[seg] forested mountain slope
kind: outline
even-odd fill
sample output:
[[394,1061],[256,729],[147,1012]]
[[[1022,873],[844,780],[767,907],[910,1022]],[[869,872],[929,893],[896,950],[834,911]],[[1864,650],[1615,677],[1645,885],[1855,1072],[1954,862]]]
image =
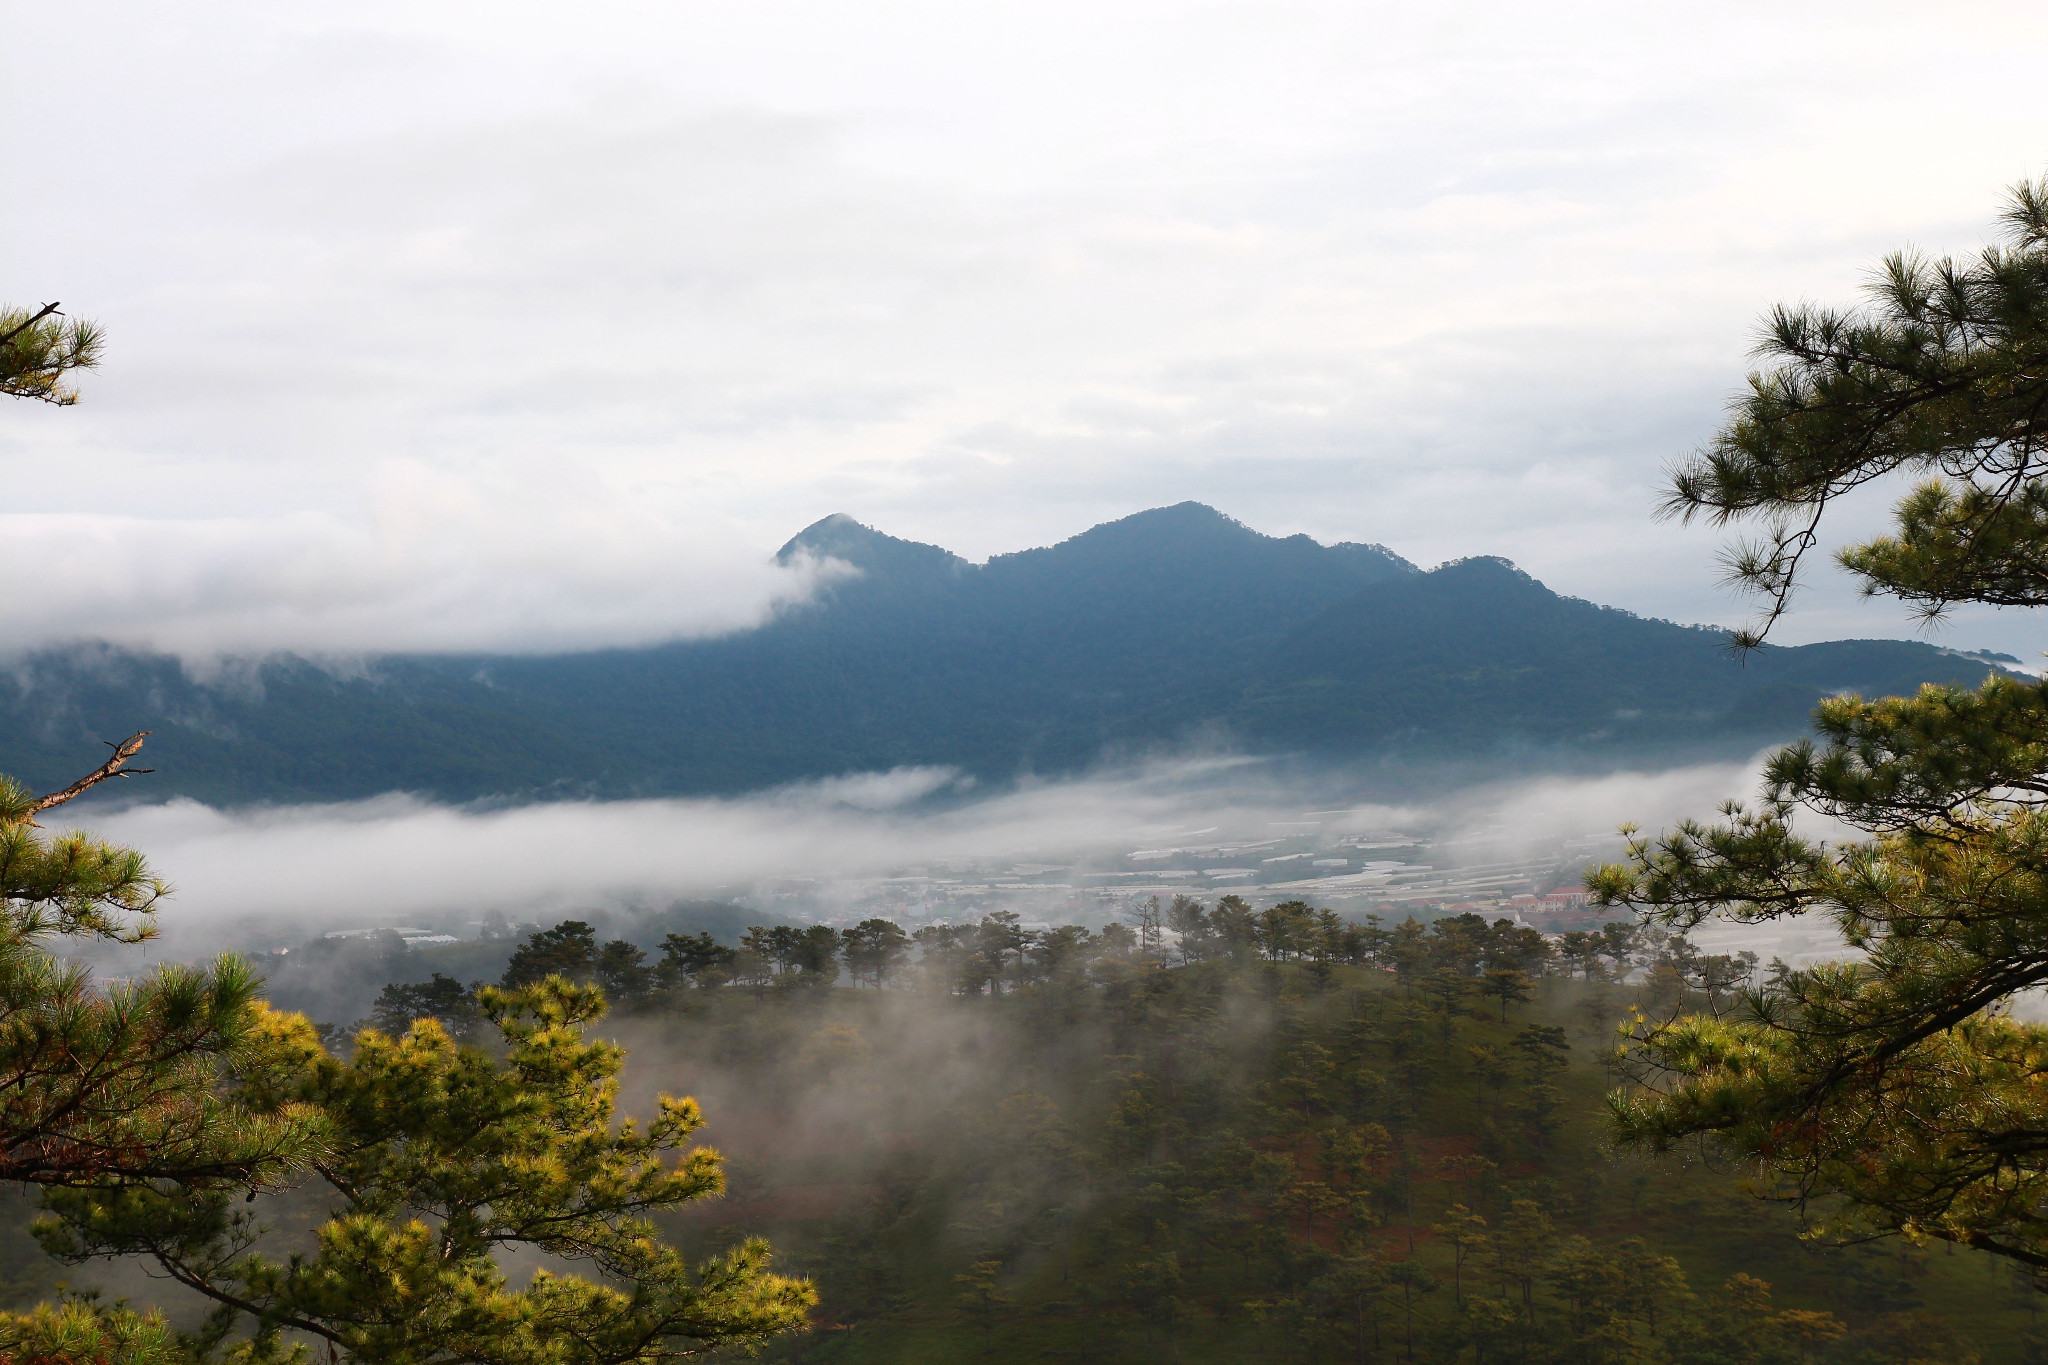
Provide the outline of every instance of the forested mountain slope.
[[806,530],[781,551],[840,559],[856,571],[758,629],[711,640],[549,657],[383,656],[342,675],[286,656],[198,683],[172,659],[88,646],[20,659],[0,687],[0,767],[44,787],[72,777],[98,740],[151,727],[152,791],[220,801],[342,799],[402,788],[448,798],[733,792],[813,776],[903,764],[953,764],[996,782],[1026,771],[1051,774],[1197,737],[1267,751],[1434,762],[1598,765],[1733,754],[1798,732],[1813,701],[1834,691],[1904,692],[1925,681],[1978,682],[1990,665],[1923,644],[1875,640],[1761,650],[1738,665],[1718,635],[1560,597],[1501,560],[1468,560],[1425,573],[1381,547],[1268,537],[1194,503],[1137,514],[1043,549],[996,557],[984,566],[832,516]]
[[1817,698],[1848,690],[1874,696],[1913,692],[1925,681],[1977,683],[1988,665],[1920,644],[1885,640],[1844,641],[1757,650],[1739,662],[1730,656],[1723,632],[1648,619],[1555,594],[1504,560],[1479,557],[1352,596],[1296,627],[1262,660],[1231,713],[1240,731],[1275,746],[1403,747],[1430,753],[1478,753],[1509,743],[1609,748],[1637,752],[1768,741],[1799,730]]

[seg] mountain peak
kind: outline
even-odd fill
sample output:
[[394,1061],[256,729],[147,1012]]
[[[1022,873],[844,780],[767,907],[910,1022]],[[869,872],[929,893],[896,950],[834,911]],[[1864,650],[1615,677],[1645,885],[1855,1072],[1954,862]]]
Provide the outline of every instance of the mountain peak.
[[778,563],[786,563],[803,552],[823,556],[833,554],[836,549],[859,544],[878,537],[882,534],[844,513],[834,513],[815,521],[795,535],[781,547],[776,556]]
[[1050,558],[1110,566],[1144,562],[1178,573],[1190,566],[1256,574],[1284,562],[1317,574],[1332,566],[1363,581],[1417,572],[1415,566],[1382,546],[1347,542],[1326,546],[1305,534],[1271,536],[1203,503],[1187,501],[1136,513],[1095,526],[1050,548],[1024,551],[997,560],[1029,561]]
[[900,539],[874,529],[843,513],[836,513],[816,521],[788,541],[776,554],[776,563],[787,564],[802,554],[840,560],[871,574],[950,571],[966,566],[966,561],[941,547]]
[[1071,538],[1067,543],[1142,543],[1184,538],[1258,540],[1268,538],[1243,523],[1199,502],[1187,501],[1168,506],[1149,509],[1099,524]]

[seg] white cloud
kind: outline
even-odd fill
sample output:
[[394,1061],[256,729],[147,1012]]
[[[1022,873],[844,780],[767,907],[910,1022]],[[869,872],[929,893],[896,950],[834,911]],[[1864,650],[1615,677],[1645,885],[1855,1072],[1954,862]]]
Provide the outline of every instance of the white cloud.
[[[1342,772],[1306,776],[1272,763],[1217,759],[1169,761],[966,799],[942,768],[863,773],[738,798],[537,804],[505,809],[465,809],[395,795],[356,803],[222,811],[184,799],[93,816],[92,829],[145,851],[178,891],[164,917],[171,935],[205,934],[224,921],[264,916],[304,933],[314,921],[403,923],[421,916],[495,908],[511,916],[735,891],[770,879],[874,877],[948,859],[992,858],[1061,864],[1164,845],[1270,839],[1279,828],[1329,834],[1407,827],[1542,847],[1635,820],[1652,829],[1754,790],[1757,765],[1713,765],[1669,771],[1443,791],[1409,802],[1361,799]],[[1367,791],[1386,789],[1382,774]]]
[[[1418,561],[1503,552],[1565,591],[1684,620],[1737,615],[1713,590],[1712,538],[1648,522],[1658,467],[1712,427],[1760,310],[1779,297],[1844,297],[1878,253],[1909,239],[1937,251],[1975,246],[2007,181],[2038,170],[2047,126],[2032,68],[2048,18],[2034,5],[1891,6],[1727,6],[1702,14],[1604,3],[1514,6],[801,3],[553,6],[371,3],[310,11],[227,0],[195,11],[113,0],[16,15],[0,64],[11,124],[62,129],[9,147],[9,178],[37,208],[0,221],[0,298],[60,299],[110,326],[111,361],[75,411],[0,411],[9,564],[58,559],[0,625],[16,645],[67,632],[164,639],[177,648],[565,648],[666,637],[753,619],[788,587],[761,564],[782,538],[830,510],[977,555],[1044,542],[1141,507],[1200,497],[1263,529],[1385,542]],[[1899,613],[1855,606],[1837,581],[1792,628],[1808,635],[1899,632]],[[1984,616],[1956,628],[1956,643],[2048,644],[2043,627]],[[51,540],[53,526],[107,558],[83,564]]]
[[12,649],[89,632],[117,644],[178,654],[195,663],[287,650],[314,656],[354,656],[383,650],[523,652],[642,644],[751,627],[846,566],[804,558],[781,567],[717,526],[681,527],[668,517],[590,502],[495,499],[418,467],[387,469],[364,516],[305,510],[270,516],[170,519],[61,513],[0,515],[0,541],[11,552],[10,590],[0,601],[0,636]]

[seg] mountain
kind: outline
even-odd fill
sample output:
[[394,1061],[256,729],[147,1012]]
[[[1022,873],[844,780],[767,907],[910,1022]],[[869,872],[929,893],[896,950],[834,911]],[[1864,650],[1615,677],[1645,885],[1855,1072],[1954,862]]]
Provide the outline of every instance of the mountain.
[[227,802],[353,798],[401,788],[451,800],[733,792],[809,777],[907,764],[953,764],[987,779],[1071,771],[1108,757],[1201,738],[1267,752],[1470,767],[1588,767],[1735,755],[1800,732],[1814,701],[1835,691],[1907,692],[1926,680],[1975,684],[1991,665],[1917,642],[1855,641],[1759,650],[1737,664],[1719,632],[1652,620],[1558,595],[1501,559],[1467,559],[1426,573],[1379,546],[1265,536],[1201,504],[1183,503],[1103,524],[1060,544],[971,563],[939,547],[897,539],[839,515],[807,527],[779,552],[849,565],[811,600],[752,630],[710,640],[548,657],[389,655],[347,676],[286,656],[196,682],[172,659],[92,645],[22,658],[0,686],[0,767],[43,789],[74,777],[103,739],[151,727],[152,793]]
[[1504,744],[1540,744],[1637,752],[1740,749],[1798,732],[1820,698],[1842,692],[1882,695],[1909,693],[1928,681],[1976,684],[1990,664],[1917,643],[1885,640],[1845,641],[1758,649],[1740,662],[1730,656],[1722,630],[1678,625],[1560,596],[1502,559],[1478,558],[1453,563],[1336,604],[1295,628],[1269,656],[1232,714],[1237,730],[1269,747],[1481,753]]

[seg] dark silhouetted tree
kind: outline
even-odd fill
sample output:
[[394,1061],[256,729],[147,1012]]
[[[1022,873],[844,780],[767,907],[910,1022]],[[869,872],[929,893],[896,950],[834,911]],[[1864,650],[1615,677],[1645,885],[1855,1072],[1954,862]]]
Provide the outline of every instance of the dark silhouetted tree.
[[531,985],[551,975],[559,975],[570,981],[587,982],[592,974],[596,952],[595,930],[586,922],[570,920],[529,935],[526,942],[514,949],[501,982],[508,990]]
[[592,973],[595,983],[606,992],[608,999],[616,1004],[626,1004],[638,1001],[649,992],[655,981],[655,970],[647,964],[645,951],[625,939],[606,942],[597,952],[592,963]]
[[715,987],[733,979],[737,949],[717,943],[707,931],[692,935],[665,934],[662,946],[662,958],[655,968],[658,980],[669,986]]
[[486,1016],[472,988],[440,972],[435,972],[427,983],[395,983],[384,986],[372,1008],[370,1021],[373,1026],[390,1035],[403,1034],[415,1019],[434,1018],[459,1042],[474,1042]]
[[911,939],[898,925],[886,919],[871,918],[841,932],[842,954],[847,968],[855,983],[863,981],[876,989],[885,986],[909,955]]

